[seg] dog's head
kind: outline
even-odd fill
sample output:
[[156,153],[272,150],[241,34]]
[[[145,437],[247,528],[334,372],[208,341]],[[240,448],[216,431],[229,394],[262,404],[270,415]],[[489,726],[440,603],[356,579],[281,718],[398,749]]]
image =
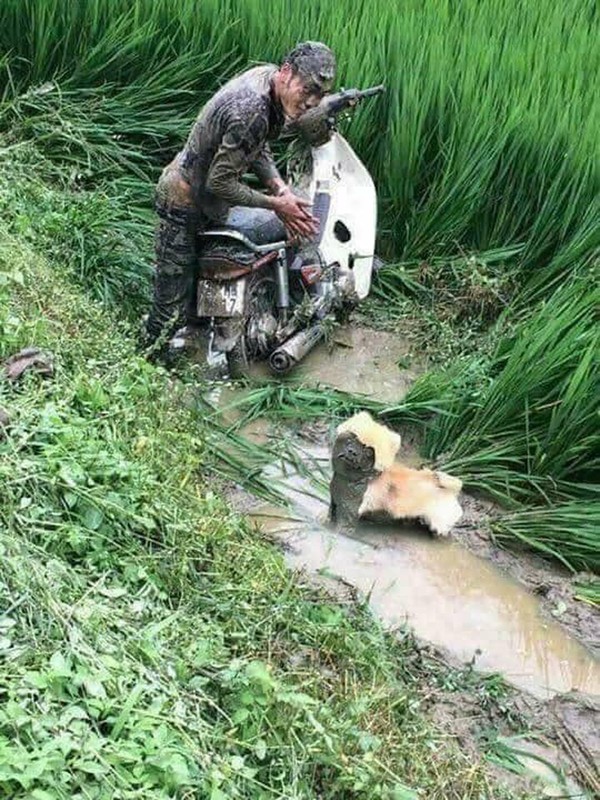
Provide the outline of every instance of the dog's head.
[[374,468],[380,471],[392,465],[397,455],[401,445],[401,439],[400,435],[386,426],[379,423],[367,412],[363,411],[354,415],[339,425],[336,432],[336,441],[344,435],[353,434],[362,445],[372,450],[374,454]]
[[375,451],[373,447],[362,443],[354,433],[347,432],[337,436],[334,442],[332,452],[332,464],[334,473],[341,475],[351,480],[359,479],[374,472],[375,462]]

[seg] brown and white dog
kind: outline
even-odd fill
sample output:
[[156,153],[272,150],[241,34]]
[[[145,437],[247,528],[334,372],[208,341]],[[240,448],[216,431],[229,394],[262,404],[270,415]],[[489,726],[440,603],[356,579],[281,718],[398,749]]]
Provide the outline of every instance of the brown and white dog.
[[366,412],[359,412],[337,428],[332,454],[333,476],[330,486],[331,499],[330,514],[332,520],[353,523],[369,517],[382,517],[394,520],[419,519],[437,536],[446,536],[462,516],[462,509],[458,500],[462,487],[462,481],[443,472],[409,467],[395,461],[402,442],[398,434],[377,422]]

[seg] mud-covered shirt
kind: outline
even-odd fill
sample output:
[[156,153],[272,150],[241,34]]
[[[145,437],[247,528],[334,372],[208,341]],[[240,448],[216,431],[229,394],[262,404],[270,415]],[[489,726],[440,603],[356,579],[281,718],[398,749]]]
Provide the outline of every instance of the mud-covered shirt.
[[178,173],[191,187],[193,202],[206,216],[216,221],[223,221],[230,207],[236,205],[272,208],[272,198],[250,187],[241,180],[244,172],[253,171],[264,185],[273,178],[280,177],[267,141],[279,137],[285,121],[283,110],[274,95],[272,86],[277,67],[272,64],[253,68],[232,79],[219,90],[202,109],[190,133],[184,148],[174,159]]

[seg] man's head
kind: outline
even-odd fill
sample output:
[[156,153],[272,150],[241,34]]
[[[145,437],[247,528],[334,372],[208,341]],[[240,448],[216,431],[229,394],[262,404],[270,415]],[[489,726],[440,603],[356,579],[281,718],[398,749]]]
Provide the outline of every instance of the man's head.
[[298,45],[283,59],[277,77],[277,94],[286,115],[294,120],[308,109],[317,105],[325,94],[331,90],[335,76],[336,66],[334,54],[326,45],[320,42],[307,41]]

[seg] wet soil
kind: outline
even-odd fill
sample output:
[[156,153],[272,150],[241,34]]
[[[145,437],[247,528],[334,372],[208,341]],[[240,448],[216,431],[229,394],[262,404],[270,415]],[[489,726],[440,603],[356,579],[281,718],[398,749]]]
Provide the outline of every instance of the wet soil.
[[[301,478],[289,471],[277,478],[291,486],[294,499],[291,510],[264,504],[234,486],[229,498],[276,544],[284,549],[286,560],[306,588],[323,591],[338,603],[347,606],[366,601],[394,635],[406,636],[405,621],[419,634],[413,638],[415,670],[422,707],[432,722],[478,762],[485,757],[486,769],[493,780],[534,797],[590,798],[600,796],[599,696],[600,676],[596,662],[555,620],[547,624],[538,612],[540,600],[479,556],[468,552],[462,543],[431,540],[423,530],[405,527],[398,543],[398,531],[363,529],[344,533],[328,528],[324,519],[325,507]],[[498,668],[515,689],[490,677],[487,685],[478,670],[487,671]],[[404,602],[412,614],[397,614],[397,604]],[[542,564],[528,574],[539,576],[550,568]],[[526,666],[523,674],[510,673],[516,662]],[[433,573],[424,570],[423,556],[433,569]],[[313,511],[310,519],[302,511],[308,505]],[[462,652],[456,645],[470,643]],[[585,691],[568,691],[574,685]],[[270,473],[275,479],[277,467]]]
[[311,351],[298,367],[294,376],[311,384],[321,384],[353,394],[361,394],[376,398],[382,401],[395,403],[406,394],[412,383],[426,368],[425,359],[414,354],[412,346],[406,338],[368,328],[347,326],[336,329],[329,344],[324,344]]
[[[591,798],[600,796],[599,696],[588,693],[598,691],[597,667],[585,651],[554,622],[548,627],[536,612],[539,598],[529,595],[519,584],[500,575],[490,563],[482,573],[485,597],[478,600],[485,606],[494,596],[494,581],[526,610],[514,611],[514,606],[507,605],[508,630],[516,633],[517,639],[528,636],[525,663],[531,671],[526,676],[504,675],[515,687],[481,675],[483,648],[472,648],[481,639],[471,638],[471,650],[460,653],[456,648],[473,612],[469,595],[456,606],[455,600],[445,607],[435,595],[439,588],[434,585],[433,595],[427,596],[428,588],[412,573],[411,549],[423,542],[433,553],[441,544],[445,552],[465,551],[461,545],[429,540],[421,529],[404,530],[402,536],[411,543],[403,552],[404,564],[394,559],[389,532],[360,531],[350,537],[302,519],[296,502],[291,511],[263,504],[232,486],[231,497],[275,544],[283,548],[288,564],[295,569],[299,581],[312,591],[323,591],[336,602],[349,607],[366,600],[394,635],[407,636],[403,618],[386,616],[386,591],[392,590],[393,603],[398,602],[397,581],[389,575],[402,566],[403,586],[414,595],[415,589],[426,619],[434,620],[437,632],[430,637],[409,633],[414,645],[412,672],[417,678],[417,688],[423,710],[437,728],[445,732],[478,763],[484,758],[487,772],[494,781],[527,793],[529,797]],[[483,613],[494,634],[486,643],[498,639],[499,651],[490,655],[501,661],[507,651],[521,660],[518,644],[512,649],[493,626],[493,617],[485,607]],[[447,573],[449,581],[456,584],[456,597],[464,598],[465,586],[463,576],[457,575],[451,558]],[[381,592],[374,578],[370,585],[361,580],[365,560],[375,565],[378,579],[385,584]],[[297,477],[290,477],[304,503],[315,503],[315,497],[303,494]],[[448,646],[430,642],[445,628],[449,631]],[[420,624],[408,615],[409,626],[423,634]],[[571,683],[589,691],[567,691]],[[314,561],[307,559],[306,536]],[[482,558],[468,554],[478,565]],[[290,658],[306,657],[294,653]],[[385,538],[375,543],[374,536]]]
[[509,575],[530,591],[537,599],[540,612],[546,620],[557,622],[591,651],[596,658],[600,658],[600,612],[590,604],[576,599],[576,582],[581,576],[571,574],[567,569],[546,560],[534,553],[517,547],[509,550],[496,544],[489,530],[489,521],[500,512],[491,502],[464,494],[461,501],[465,513],[454,532],[454,536],[464,546],[481,558],[487,559],[504,573]]
[[522,692],[513,692],[497,701],[483,700],[478,690],[463,689],[450,691],[433,687],[425,681],[420,688],[426,698],[424,706],[431,720],[455,739],[463,751],[471,754],[474,760],[486,754],[487,768],[497,781],[530,793],[535,797],[596,798],[600,795],[600,747],[598,739],[598,720],[600,716],[600,703],[597,697],[576,692],[560,695],[549,701],[540,701]]
[[[596,659],[600,659],[600,610],[592,605],[577,599],[577,582],[587,576],[580,574],[574,575],[559,563],[548,560],[529,550],[519,547],[517,543],[509,549],[496,543],[490,529],[490,522],[501,514],[501,510],[495,503],[482,497],[463,493],[460,499],[463,510],[463,517],[452,532],[451,539],[481,559],[491,562],[496,568],[528,590],[536,598],[538,611],[544,619],[551,623],[557,623],[591,652]],[[297,428],[296,433],[301,441],[306,442],[309,448],[322,446],[330,439],[330,427],[327,421],[312,421]],[[426,463],[417,453],[418,439],[411,430],[401,430],[402,440],[401,461],[416,468]]]

